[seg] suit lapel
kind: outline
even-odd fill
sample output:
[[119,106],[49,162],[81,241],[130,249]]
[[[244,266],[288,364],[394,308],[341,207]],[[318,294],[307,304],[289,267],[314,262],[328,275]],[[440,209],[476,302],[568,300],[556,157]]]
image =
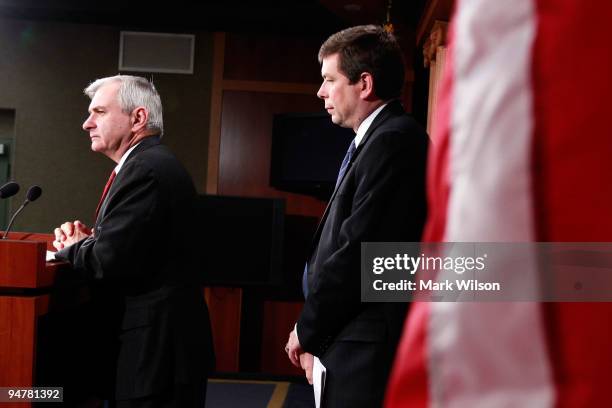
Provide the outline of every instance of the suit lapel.
[[325,223],[330,207],[336,196],[337,192],[348,175],[352,168],[353,163],[356,161],[360,153],[366,145],[371,136],[376,129],[390,117],[400,115],[404,113],[403,107],[397,99],[388,103],[388,105],[379,113],[370,126],[355,151],[349,162],[346,170],[341,180],[337,184],[320,220],[312,240],[310,252],[308,258],[309,259],[320,238],[321,231]]

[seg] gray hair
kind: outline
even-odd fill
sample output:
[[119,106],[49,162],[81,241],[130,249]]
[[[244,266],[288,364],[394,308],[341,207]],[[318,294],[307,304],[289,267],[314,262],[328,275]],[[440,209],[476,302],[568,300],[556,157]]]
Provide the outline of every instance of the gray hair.
[[111,82],[118,82],[121,84],[118,91],[119,104],[123,112],[128,114],[138,107],[144,107],[148,113],[148,121],[145,128],[163,135],[163,114],[161,100],[159,95],[153,83],[142,77],[125,75],[117,75],[115,76],[98,79],[93,82],[84,89],[84,93],[91,99],[99,88]]

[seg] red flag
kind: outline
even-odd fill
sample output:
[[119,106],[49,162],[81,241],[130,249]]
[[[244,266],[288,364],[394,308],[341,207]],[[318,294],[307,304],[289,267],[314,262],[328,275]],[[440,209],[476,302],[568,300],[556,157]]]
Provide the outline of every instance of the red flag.
[[[612,3],[607,1],[543,0],[517,0],[510,2],[479,0],[458,0],[451,28],[450,45],[433,136],[428,175],[429,217],[425,235],[426,241],[539,241],[562,242],[612,241],[612,163],[607,101],[612,93],[612,54],[609,43],[609,18],[612,14]],[[606,386],[612,377],[608,372],[612,362],[612,325],[607,324],[612,308],[610,303],[508,303],[414,303],[407,321],[388,388],[386,407],[465,406],[469,407],[512,406],[608,406],[610,398]],[[537,279],[536,264],[522,272],[526,279]]]

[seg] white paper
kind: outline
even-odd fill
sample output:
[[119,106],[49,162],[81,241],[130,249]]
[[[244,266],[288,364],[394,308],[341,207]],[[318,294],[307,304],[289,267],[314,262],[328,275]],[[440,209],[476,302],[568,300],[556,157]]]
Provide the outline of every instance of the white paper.
[[315,401],[316,408],[320,408],[323,395],[324,391],[326,374],[326,368],[321,362],[315,355],[313,365],[313,385]]
[[55,256],[55,252],[50,251],[46,251],[46,260],[47,262],[54,261],[56,260]]

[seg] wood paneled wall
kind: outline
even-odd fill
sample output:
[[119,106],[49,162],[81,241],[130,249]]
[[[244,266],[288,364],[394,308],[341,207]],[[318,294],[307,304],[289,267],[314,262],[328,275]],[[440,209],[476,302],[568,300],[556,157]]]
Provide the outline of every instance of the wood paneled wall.
[[280,191],[269,186],[272,125],[274,114],[285,112],[316,112],[321,110],[322,102],[311,95],[257,92],[245,91],[225,91],[223,97],[222,119],[219,170],[219,183],[218,194],[229,195],[286,198],[286,214],[320,216],[325,203],[312,197]]
[[[277,190],[269,186],[272,127],[274,114],[293,112],[317,112],[323,110],[323,103],[316,96],[320,79],[319,66],[316,56],[321,39],[306,37],[275,37],[267,35],[227,34],[216,33],[214,37],[213,87],[207,192],[212,194],[257,197],[286,198],[286,215],[319,218],[326,204],[312,197]],[[215,288],[207,292],[216,347],[218,371],[257,371],[280,375],[297,375],[301,374],[282,354],[287,337],[301,310],[302,303],[295,290],[252,288],[233,289]],[[298,286],[303,254],[293,248],[285,255],[284,274]],[[308,242],[311,237],[300,237],[299,241]]]
[[325,38],[313,36],[293,36],[242,34],[227,33],[225,37],[225,49],[224,80],[246,80],[285,83],[318,84],[320,80],[320,68],[317,59],[318,49]]

